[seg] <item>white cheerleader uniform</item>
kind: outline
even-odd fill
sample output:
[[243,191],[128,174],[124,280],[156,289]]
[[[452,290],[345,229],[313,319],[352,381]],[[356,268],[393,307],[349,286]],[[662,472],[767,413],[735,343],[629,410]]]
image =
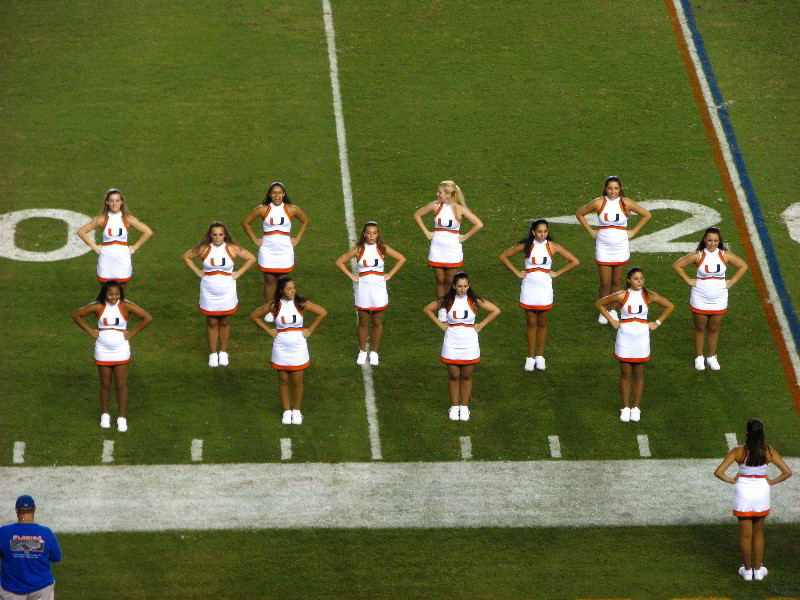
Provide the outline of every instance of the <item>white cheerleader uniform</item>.
[[128,282],[132,276],[132,264],[128,241],[128,221],[121,211],[117,213],[109,212],[104,219],[103,228],[103,242],[101,251],[98,257],[97,270],[97,279],[102,282],[113,280],[123,283]]
[[546,311],[553,307],[553,287],[550,273],[552,266],[552,249],[549,241],[539,242],[534,239],[529,256],[525,256],[525,277],[522,281],[519,306],[526,310]]
[[359,280],[356,292],[355,306],[358,310],[374,312],[381,311],[387,308],[389,302],[386,283],[384,279],[384,258],[376,244],[364,244],[357,256],[357,265]]
[[281,299],[279,312],[275,319],[275,323],[278,332],[273,342],[272,348],[271,367],[277,370],[302,370],[308,368],[311,363],[306,339],[303,334],[303,315],[296,307],[293,301]]
[[601,208],[597,213],[598,219],[598,233],[596,239],[596,261],[597,265],[615,266],[624,264],[630,259],[629,241],[627,229],[628,219],[628,212],[621,198],[611,199],[605,196]]
[[728,310],[728,291],[725,277],[727,266],[724,257],[724,252],[717,248],[714,252],[710,252],[706,249],[702,249],[702,258],[697,262],[696,285],[691,289],[690,304],[692,312],[705,315],[723,314]]
[[277,206],[270,202],[263,217],[263,236],[262,243],[259,249],[258,258],[259,269],[263,272],[280,274],[292,272],[294,265],[294,250],[291,240],[291,216],[284,202]]
[[738,517],[759,517],[768,515],[770,511],[770,487],[767,481],[767,474],[768,464],[756,466],[749,466],[745,464],[747,456],[747,449],[745,448],[743,457],[739,465],[738,477],[734,486],[733,514]]
[[477,308],[467,296],[462,297],[456,296],[453,304],[447,312],[447,320],[448,328],[445,333],[440,360],[445,363],[450,364],[465,365],[480,363],[480,351],[477,333],[474,328]]
[[112,366],[126,364],[131,360],[130,343],[125,339],[124,335],[127,329],[127,312],[121,302],[121,300],[114,304],[105,304],[97,323],[98,335],[96,339],[94,357],[97,365],[106,366]]
[[199,309],[203,314],[211,316],[222,316],[234,314],[238,308],[238,300],[235,281],[232,276],[234,268],[234,260],[226,242],[217,246],[211,244],[203,257],[203,264],[204,274],[201,280],[200,291]]
[[460,222],[456,220],[452,206],[447,203],[441,203],[435,214],[434,221],[434,233],[431,242],[428,257],[428,264],[433,267],[450,268],[462,267],[464,263],[462,245],[459,239],[460,233]]
[[649,299],[643,290],[635,291],[628,288],[621,303],[620,320],[620,326],[616,333],[615,356],[621,362],[641,363],[650,361],[650,331],[648,323],[648,305]]

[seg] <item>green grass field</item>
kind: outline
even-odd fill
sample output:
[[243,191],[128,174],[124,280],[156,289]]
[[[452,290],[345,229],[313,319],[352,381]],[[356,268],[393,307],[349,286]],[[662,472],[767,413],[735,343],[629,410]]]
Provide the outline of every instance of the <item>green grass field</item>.
[[[475,460],[549,460],[548,435],[559,435],[564,459],[638,459],[636,433],[647,433],[654,458],[720,458],[726,450],[724,433],[741,433],[747,417],[764,417],[769,442],[787,456],[800,455],[800,423],[750,274],[733,289],[720,343],[721,372],[694,372],[688,289],[669,268],[680,253],[635,253],[649,286],[676,303],[676,314],[653,337],[654,362],[647,366],[642,423],[623,427],[617,419],[618,377],[613,331],[595,323],[596,272],[592,240],[576,225],[554,224],[550,232],[583,263],[556,283],[545,372],[525,373],[524,317],[517,305],[519,283],[495,258],[524,235],[530,218],[566,216],[600,193],[605,176],[617,173],[631,198],[683,200],[714,208],[734,253],[744,253],[665,8],[659,2],[373,2],[365,0],[333,3],[356,223],[378,219],[386,241],[410,259],[391,284],[380,367],[373,371],[384,462],[460,460],[458,436],[471,435]],[[298,463],[371,460],[350,284],[332,265],[347,245],[322,8],[317,0],[288,3],[57,3],[49,10],[19,1],[0,5],[4,83],[0,92],[0,214],[30,208],[62,208],[94,216],[108,187],[121,187],[134,213],[156,233],[134,258],[134,278],[126,294],[157,319],[132,345],[130,433],[102,432],[97,425],[97,379],[89,338],[70,322],[69,313],[96,296],[95,255],[46,264],[0,259],[0,297],[4,298],[0,466],[11,466],[14,441],[26,441],[26,466],[99,464],[103,438],[115,439],[115,464],[189,464],[191,439],[203,439],[206,463],[279,462],[281,437],[276,378],[269,368],[269,338],[244,318],[261,302],[261,276],[255,269],[238,281],[240,311],[233,324],[230,368],[208,370],[203,317],[197,310],[198,282],[179,259],[215,218],[227,222],[237,240],[253,250],[238,222],[259,202],[270,181],[279,178],[313,223],[297,250],[298,290],[331,313],[309,343],[314,363],[306,375],[305,425],[289,431]],[[239,597],[255,590],[257,597],[627,597],[728,596],[743,599],[734,524],[729,526],[606,529],[196,532],[64,536],[65,563],[56,569],[61,594],[80,599],[117,586],[116,598],[149,598],[157,586],[166,598]],[[792,152],[797,143],[797,59],[791,25],[800,17],[794,4],[713,2],[697,2],[696,14],[735,128],[795,302],[800,274],[780,213],[796,198]],[[455,426],[447,421],[446,373],[438,360],[442,334],[421,315],[433,289],[425,239],[411,217],[444,178],[457,181],[486,228],[464,246],[473,286],[504,311],[481,335],[482,363],[476,368],[473,419]],[[800,526],[769,527],[770,584],[791,583]],[[42,252],[62,246],[68,234],[63,222],[32,218],[18,227],[15,243]],[[676,210],[657,210],[643,236],[679,223],[687,216]],[[697,242],[700,232],[674,241]],[[752,597],[768,596],[764,585]]]

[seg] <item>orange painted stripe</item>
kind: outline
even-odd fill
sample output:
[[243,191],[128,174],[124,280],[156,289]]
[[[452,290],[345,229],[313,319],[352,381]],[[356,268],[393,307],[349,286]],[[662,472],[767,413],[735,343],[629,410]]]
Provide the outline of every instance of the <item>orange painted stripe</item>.
[[742,210],[738,202],[732,180],[727,170],[720,146],[702,92],[700,83],[683,36],[675,8],[670,0],[664,0],[670,18],[680,53],[683,59],[690,81],[694,98],[704,123],[704,128],[712,150],[741,241],[746,251],[748,264],[753,274],[753,278],[773,340],[781,360],[788,383],[789,393],[794,403],[797,414],[800,414],[800,385],[792,367],[786,344],[791,342],[783,338],[774,308],[769,300],[765,279],[748,233]]
[[280,365],[270,361],[271,368],[278,370],[291,371],[296,371],[305,369],[309,367],[311,363],[310,359],[308,362],[302,365],[292,366]]

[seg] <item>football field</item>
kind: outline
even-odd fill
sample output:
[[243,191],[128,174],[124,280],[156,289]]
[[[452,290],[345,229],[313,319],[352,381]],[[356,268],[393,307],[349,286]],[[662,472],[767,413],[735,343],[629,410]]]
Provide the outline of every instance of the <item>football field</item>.
[[[65,561],[54,569],[60,597],[170,598],[311,597],[396,598],[800,597],[800,488],[795,477],[774,489],[767,535],[768,580],[747,585],[734,575],[740,563],[729,487],[711,476],[729,446],[742,442],[747,418],[763,418],[768,440],[800,470],[797,306],[800,301],[800,203],[794,157],[800,133],[800,58],[795,49],[800,7],[792,3],[664,2],[416,1],[174,2],[3,4],[0,8],[3,85],[0,89],[0,293],[3,300],[0,414],[0,511],[12,520],[11,501],[24,492],[38,500],[37,519],[60,534]],[[216,219],[227,223],[236,241],[255,251],[239,223],[277,179],[312,221],[295,254],[298,291],[330,313],[309,341],[313,364],[305,374],[304,424],[281,426],[276,377],[269,367],[270,338],[245,317],[262,302],[262,277],[255,267],[238,281],[239,311],[232,321],[230,367],[209,369],[197,279],[179,259]],[[633,241],[631,264],[643,267],[647,286],[675,303],[674,316],[653,334],[640,423],[621,423],[613,330],[596,323],[594,243],[573,217],[613,173],[621,178],[626,194],[652,211],[653,218]],[[96,297],[95,256],[75,237],[75,229],[98,212],[109,187],[121,188],[132,212],[156,232],[133,257],[134,275],[125,296],[154,315],[154,324],[131,342],[129,432],[100,429],[91,339],[72,324],[69,313]],[[450,423],[440,332],[421,313],[434,294],[427,242],[411,216],[446,178],[456,181],[485,228],[464,244],[465,268],[476,291],[500,307],[502,314],[481,333],[481,363],[476,367],[470,422]],[[695,372],[689,289],[670,268],[712,224],[751,269],[731,290],[718,351],[723,370]],[[524,312],[518,307],[519,282],[497,259],[537,217],[549,218],[552,237],[581,260],[580,267],[556,280],[544,371],[525,372]],[[357,367],[353,286],[333,265],[368,219],[378,221],[385,241],[409,259],[390,284],[379,367]]]

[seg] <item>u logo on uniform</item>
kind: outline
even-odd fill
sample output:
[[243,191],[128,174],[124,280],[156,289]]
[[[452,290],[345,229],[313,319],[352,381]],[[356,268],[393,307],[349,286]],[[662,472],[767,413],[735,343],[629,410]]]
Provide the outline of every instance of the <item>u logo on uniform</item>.
[[631,310],[632,306],[628,304],[627,311],[630,314],[641,314],[643,311],[643,305],[639,305],[638,307],[638,311],[635,311]]
[[217,263],[214,261],[218,259],[211,258],[211,266],[225,266],[226,262],[226,260],[223,256],[221,264],[215,264]]
[[[541,261],[542,262],[538,264],[545,265],[547,262],[547,257],[542,257]],[[535,262],[534,264],[536,264]]]
[[609,219],[608,214],[609,213],[604,213],[604,219],[608,222],[617,222],[620,220],[620,216],[619,213],[616,214],[614,219]]
[[378,267],[379,261],[380,260],[376,258],[375,260],[374,258],[374,264],[370,265],[368,263],[366,259],[362,261],[363,266],[368,267]]
[[279,222],[277,224],[273,218],[270,218],[269,220],[269,224],[272,225],[283,225],[284,223],[285,217],[281,217]]
[[108,230],[107,231],[109,236],[122,236],[123,234],[123,229],[121,228],[120,227],[117,234],[115,234],[112,229],[113,228],[108,228]]
[[[714,274],[715,273],[719,273],[721,270],[721,266],[722,265],[718,264],[716,266],[716,271],[713,271]],[[709,266],[708,265],[704,265],[705,271],[707,273],[713,273],[709,270]]]
[[460,317],[458,316],[456,311],[453,311],[453,317],[456,319],[460,318],[465,319],[468,317],[468,311],[464,309],[464,313],[462,317]]
[[295,314],[296,315],[292,315],[292,319],[291,321],[287,323],[285,315],[281,317],[281,323],[284,324],[292,324],[296,323],[297,319],[297,315]]
[[113,323],[109,323],[107,318],[103,318],[103,321],[104,325],[108,326],[111,325],[119,325],[120,323],[120,319],[118,316]]
[[451,227],[453,223],[453,219],[449,220],[447,224],[443,224],[441,219],[440,217],[437,221],[439,226],[442,227]]

